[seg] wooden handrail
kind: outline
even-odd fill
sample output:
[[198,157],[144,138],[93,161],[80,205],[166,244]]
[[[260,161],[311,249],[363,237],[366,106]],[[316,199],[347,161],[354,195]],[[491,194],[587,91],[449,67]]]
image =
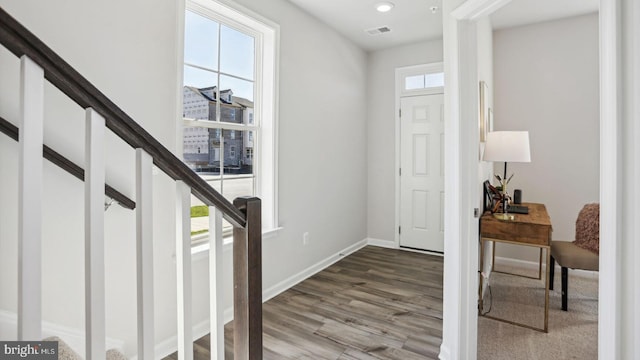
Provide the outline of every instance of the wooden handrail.
[[0,42],[17,57],[27,56],[44,70],[45,78],[52,84],[83,108],[92,108],[105,118],[107,127],[118,136],[134,148],[142,148],[153,157],[154,164],[174,180],[183,180],[191,189],[192,193],[207,205],[217,207],[222,213],[224,218],[235,226],[244,228],[246,224],[245,216],[226,199],[197,174],[193,171],[101,92],[37,37],[18,22],[0,7]]
[[[43,157],[82,181],[85,179],[84,169],[49,147],[43,144]],[[105,195],[113,199],[119,204],[125,208],[133,210],[136,206],[135,202],[109,185],[105,183]],[[19,129],[14,125],[0,116],[0,131],[17,142],[19,138]]]

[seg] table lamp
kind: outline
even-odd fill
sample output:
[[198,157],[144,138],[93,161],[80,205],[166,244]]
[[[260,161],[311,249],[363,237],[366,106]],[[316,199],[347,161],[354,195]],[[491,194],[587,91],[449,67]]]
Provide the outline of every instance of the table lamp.
[[483,156],[483,161],[504,162],[504,176],[501,180],[504,199],[503,202],[503,218],[508,220],[506,194],[507,196],[506,186],[508,182],[507,173],[507,162],[531,162],[530,153],[529,135],[527,131],[494,131],[488,133]]

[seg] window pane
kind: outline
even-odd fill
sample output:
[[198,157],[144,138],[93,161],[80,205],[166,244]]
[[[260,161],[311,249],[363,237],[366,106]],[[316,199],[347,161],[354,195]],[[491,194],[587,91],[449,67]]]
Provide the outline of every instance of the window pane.
[[217,73],[200,69],[185,64],[184,69],[184,80],[183,82],[185,86],[189,86],[197,88],[211,88],[217,85]]
[[221,104],[220,111],[220,121],[239,124],[242,123],[243,113],[242,108],[235,106],[225,105],[227,104]]
[[200,89],[192,87],[185,87],[183,89],[183,117],[193,119],[213,120],[215,117],[215,105]]
[[[231,202],[236,198],[242,196],[250,196],[255,195],[254,191],[253,156],[254,152],[253,141],[253,131],[234,131],[235,135],[235,139],[231,140],[232,130],[224,130],[225,138],[225,155],[224,160],[225,162],[223,180],[223,196]],[[225,222],[226,227],[231,225]]]
[[222,25],[220,38],[220,71],[225,73],[244,78],[254,80],[254,38],[248,35],[223,25]]
[[221,181],[219,176],[210,176],[204,175],[203,177],[207,182],[209,185],[213,187],[216,191],[221,192]]
[[191,198],[191,236],[208,232],[209,225],[208,216],[208,207],[201,201],[196,197],[192,195]]
[[223,196],[231,202],[238,197],[249,196],[253,196],[254,180],[253,176],[231,175],[225,175],[224,181],[223,192]]
[[425,86],[424,75],[416,75],[414,76],[409,76],[405,78],[405,90],[423,89]]
[[183,161],[199,174],[204,176],[207,175],[216,176],[220,174],[220,135],[222,130],[218,129],[211,129],[199,127],[188,127],[184,129],[184,140]]
[[214,70],[218,69],[217,63],[218,57],[218,34],[219,24],[209,19],[187,10],[185,18],[185,41],[184,62],[208,68]]
[[[191,234],[192,236],[208,232],[209,228],[209,221],[208,214],[209,208],[201,201],[195,196],[191,195]],[[203,176],[209,185],[213,187],[216,191],[221,192],[221,182],[219,177]]]
[[246,154],[247,148],[253,148],[253,142],[249,142],[249,136],[247,131],[229,130],[223,130],[224,138],[224,174],[242,174],[244,175],[253,173],[252,165],[253,161],[247,161]]
[[[220,85],[221,91],[231,90],[232,93],[233,100],[243,101],[247,101],[251,102],[251,107],[253,107],[254,91],[254,83],[252,82],[239,79],[223,75],[220,75]],[[221,94],[222,99],[225,100],[225,97]],[[239,99],[233,99],[233,98],[241,98]]]
[[206,166],[208,162],[209,150],[208,142],[209,136],[206,128],[186,127],[183,133],[183,154],[184,162],[197,172],[201,166]]
[[439,73],[425,74],[426,82],[426,88],[439,87],[443,87],[444,85],[444,73],[443,72]]

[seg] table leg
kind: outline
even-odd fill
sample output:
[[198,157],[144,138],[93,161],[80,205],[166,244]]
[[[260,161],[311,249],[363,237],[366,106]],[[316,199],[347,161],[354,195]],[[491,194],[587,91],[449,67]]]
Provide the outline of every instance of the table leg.
[[479,277],[478,304],[478,315],[482,315],[483,307],[483,278],[484,278],[482,274],[484,265],[484,248],[485,242],[483,238],[481,238],[480,245],[480,264]]
[[492,242],[492,256],[491,271],[493,272],[495,269],[495,255],[497,243],[496,242]]
[[542,278],[542,268],[543,252],[543,248],[540,248],[539,251],[539,269],[538,280],[541,280]]
[[[549,302],[549,286],[550,274],[549,270],[550,260],[550,249],[548,246],[546,249],[546,257],[545,274],[546,272],[545,281],[545,305],[544,332],[547,333],[548,331],[548,324]],[[541,250],[542,252],[542,247]]]
[[[549,321],[549,307],[550,285],[551,285],[550,278],[551,251],[550,246],[546,245],[522,244],[525,245],[538,247],[540,251],[539,274],[538,279],[542,280],[542,251],[546,250],[545,276],[545,280],[544,284],[545,288],[544,321],[544,327],[536,327],[529,325],[512,321],[505,319],[492,316],[488,314],[483,314],[483,301],[482,294],[484,279],[482,272],[484,269],[484,263],[485,245],[488,240],[494,244],[492,248],[495,252],[495,245],[497,242],[514,243],[491,238],[481,238],[480,243],[480,268],[479,273],[480,277],[478,295],[479,293],[478,308],[478,316],[480,316],[509,324],[542,332],[548,333]],[[536,276],[527,276],[512,274],[511,275],[521,276],[529,278],[536,279]],[[497,273],[502,273],[509,274],[511,273],[502,272],[494,270]]]

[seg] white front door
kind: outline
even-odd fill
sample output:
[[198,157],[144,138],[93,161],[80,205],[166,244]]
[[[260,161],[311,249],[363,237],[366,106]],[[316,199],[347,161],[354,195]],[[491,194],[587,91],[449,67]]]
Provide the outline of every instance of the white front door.
[[400,139],[400,246],[431,251],[443,252],[444,248],[444,115],[444,94],[427,95],[406,97],[401,97]]

